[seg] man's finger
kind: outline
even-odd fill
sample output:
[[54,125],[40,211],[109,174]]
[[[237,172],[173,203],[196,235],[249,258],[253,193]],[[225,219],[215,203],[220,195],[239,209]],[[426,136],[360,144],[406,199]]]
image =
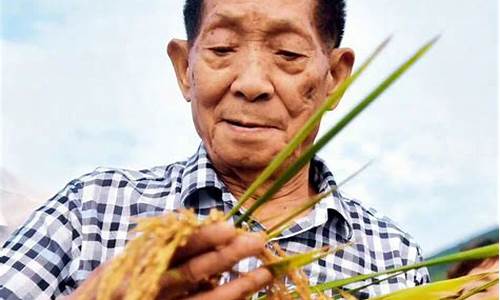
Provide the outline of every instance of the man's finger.
[[247,257],[256,256],[261,253],[265,245],[265,241],[262,235],[255,233],[245,233],[239,235],[228,244],[218,249],[193,258],[184,263],[177,268],[167,271],[162,281],[162,286],[188,286],[195,285],[200,281],[206,279],[212,275],[221,273],[230,269],[239,261]]
[[269,270],[264,268],[260,268],[245,274],[244,276],[243,276],[219,287],[211,291],[200,293],[186,299],[193,300],[218,300],[222,299],[229,300],[235,300],[244,299],[249,296],[260,290],[272,282],[273,277]]
[[218,246],[228,244],[232,239],[236,237],[237,232],[233,225],[223,222],[212,224],[203,227],[189,238],[187,244],[177,249],[172,260],[174,267],[177,262],[181,262],[186,259],[211,250]]

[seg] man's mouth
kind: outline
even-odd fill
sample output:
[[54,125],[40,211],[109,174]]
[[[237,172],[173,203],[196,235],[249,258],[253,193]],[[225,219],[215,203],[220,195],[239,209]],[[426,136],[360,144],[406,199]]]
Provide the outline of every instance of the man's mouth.
[[246,128],[276,128],[276,126],[273,126],[265,123],[248,121],[232,120],[224,120],[231,125]]
[[223,120],[230,125],[238,128],[250,130],[269,129],[277,129],[277,127],[266,123],[260,122],[247,121],[235,120],[225,119],[227,120]]

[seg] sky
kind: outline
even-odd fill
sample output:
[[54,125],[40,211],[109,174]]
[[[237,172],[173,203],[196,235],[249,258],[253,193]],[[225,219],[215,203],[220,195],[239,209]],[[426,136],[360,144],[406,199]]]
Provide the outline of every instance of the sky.
[[[380,0],[376,1],[348,1],[346,32],[342,46],[355,49],[358,66],[385,37],[393,35],[390,45],[365,74],[346,94],[337,109],[324,117],[320,133],[330,127],[418,47],[435,36],[441,35],[440,40],[426,56],[319,154],[327,161],[337,180],[342,180],[372,158],[375,163],[343,188],[343,193],[388,216],[418,241],[427,255],[497,225],[498,100],[498,4],[495,0],[473,1],[432,0],[410,1]],[[189,107],[179,92],[173,70],[166,54],[166,44],[171,38],[185,38],[182,22],[182,1],[151,0],[146,3],[139,1],[95,1],[1,0],[1,107],[0,168],[43,195],[50,196],[63,188],[66,183],[100,166],[140,169],[184,159],[195,151],[199,141],[193,126]]]

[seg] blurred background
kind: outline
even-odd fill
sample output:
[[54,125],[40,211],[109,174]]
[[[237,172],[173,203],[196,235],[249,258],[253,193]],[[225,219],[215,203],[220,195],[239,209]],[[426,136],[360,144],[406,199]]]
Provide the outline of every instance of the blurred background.
[[[0,242],[35,209],[70,181],[100,166],[140,169],[184,159],[196,150],[199,140],[192,124],[190,110],[181,96],[165,48],[170,38],[185,38],[181,14],[183,1],[55,1],[1,0],[1,45]],[[440,33],[441,39],[425,57],[320,153],[340,181],[369,160],[376,159],[370,167],[343,188],[343,193],[391,218],[420,243],[427,258],[483,234],[498,238],[497,201],[498,138],[497,134],[498,100],[498,2],[493,0],[475,1],[432,0],[410,1],[380,0],[376,1],[348,1],[346,32],[343,46],[353,48],[357,54],[357,66],[388,35],[394,35],[391,44],[365,75],[347,93],[337,109],[324,117],[322,130],[333,124],[419,46]]]

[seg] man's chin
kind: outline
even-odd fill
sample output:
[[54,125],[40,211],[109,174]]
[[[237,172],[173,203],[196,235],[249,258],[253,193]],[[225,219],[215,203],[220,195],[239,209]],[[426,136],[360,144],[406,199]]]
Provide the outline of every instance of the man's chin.
[[223,164],[230,168],[241,169],[246,169],[254,171],[263,170],[272,160],[279,151],[279,149],[257,147],[250,145],[243,147],[225,144],[220,146],[215,145],[213,150],[215,155],[214,159],[220,159]]

